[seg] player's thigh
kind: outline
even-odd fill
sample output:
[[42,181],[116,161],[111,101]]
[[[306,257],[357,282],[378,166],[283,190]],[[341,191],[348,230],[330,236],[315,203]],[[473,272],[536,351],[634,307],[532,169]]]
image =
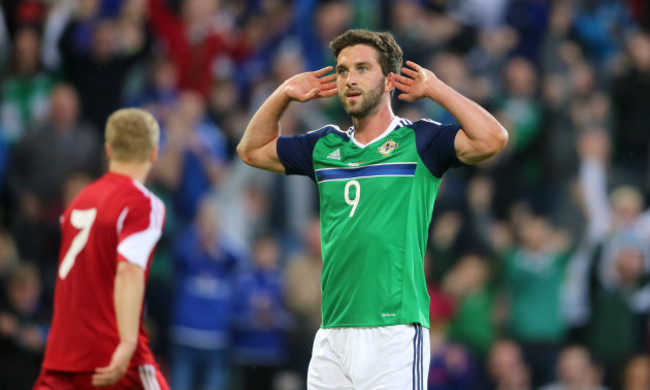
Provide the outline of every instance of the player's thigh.
[[307,379],[307,386],[308,390],[342,390],[355,389],[349,377],[345,373],[343,363],[335,352],[337,348],[337,334],[341,331],[337,329],[319,329],[315,337],[312,352],[312,356],[309,365]]
[[350,370],[353,383],[357,389],[389,390],[396,389],[425,389],[428,372],[430,355],[429,336],[428,329],[423,328],[419,325],[398,325],[375,328],[360,328],[353,338],[352,359],[354,363]]

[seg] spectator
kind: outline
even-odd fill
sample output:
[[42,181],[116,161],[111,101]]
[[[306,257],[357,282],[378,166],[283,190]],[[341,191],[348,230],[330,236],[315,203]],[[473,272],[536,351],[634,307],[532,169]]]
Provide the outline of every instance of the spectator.
[[489,283],[489,271],[487,259],[477,254],[467,254],[458,259],[458,263],[448,273],[443,281],[443,290],[455,298],[457,309],[449,325],[449,337],[451,341],[459,342],[468,347],[469,351],[479,359],[485,359],[496,336],[496,330],[493,322],[494,293]]
[[62,191],[62,184],[69,173],[78,170],[83,170],[95,175],[99,173],[100,165],[100,143],[95,129],[80,119],[79,97],[72,85],[60,84],[52,91],[51,108],[46,121],[37,126],[22,138],[13,150],[8,175],[8,186],[12,200],[17,206],[13,211],[13,230],[21,256],[39,261],[56,256],[56,234],[50,230],[57,229],[59,215],[61,211]]
[[286,305],[292,315],[295,322],[291,332],[292,362],[302,378],[306,377],[310,356],[310,352],[314,337],[321,324],[321,298],[320,281],[323,267],[321,251],[320,230],[320,221],[318,217],[313,217],[308,223],[303,235],[303,248],[291,257],[286,265],[284,278]]
[[234,354],[236,364],[241,368],[242,390],[277,389],[276,384],[282,371],[286,369],[288,356],[287,333],[290,324],[282,286],[283,282],[281,267],[281,253],[278,243],[273,237],[264,235],[257,238],[253,244],[251,268],[243,270],[237,281],[235,305],[234,340]]
[[468,390],[477,388],[479,376],[477,371],[477,364],[462,344],[450,342],[444,338],[444,329],[437,329],[441,324],[432,322],[432,326],[430,332],[430,338],[431,358],[427,386],[427,390]]
[[531,61],[521,57],[514,57],[507,63],[503,74],[505,89],[504,93],[500,100],[499,108],[509,117],[514,126],[514,147],[515,151],[521,151],[525,150],[531,146],[538,135],[540,115],[538,103],[536,99],[537,89],[537,72]]
[[156,57],[151,62],[150,66],[149,77],[141,94],[135,100],[133,104],[150,110],[155,117],[163,123],[167,123],[175,107],[178,103],[180,93],[177,87],[177,80],[178,76],[176,67],[170,58],[162,57]]
[[315,0],[302,0],[297,3],[294,12],[294,24],[295,32],[301,43],[301,49],[306,62],[306,69],[319,69],[329,63],[330,55],[330,49],[328,45],[330,41],[350,27],[353,20],[353,8],[347,1],[337,0],[322,2]]
[[[63,60],[66,79],[78,90],[81,99],[83,116],[98,129],[103,129],[104,123],[110,113],[123,105],[126,79],[135,64],[143,60],[145,55],[148,51],[148,42],[144,35],[144,26],[137,26],[137,21],[127,23],[112,19],[104,18],[89,22],[82,19],[74,19],[69,21],[62,34],[59,44],[59,49]],[[86,45],[83,41],[90,35],[90,42]]]
[[565,390],[574,389],[597,390],[604,390],[605,388],[601,386],[597,368],[594,364],[587,349],[579,346],[568,346],[561,352],[557,366],[557,381],[542,387],[541,390]]
[[647,196],[650,192],[648,181],[649,174],[648,165],[650,142],[647,136],[650,132],[647,121],[644,120],[647,108],[650,102],[650,37],[648,33],[638,32],[629,36],[626,42],[626,57],[625,65],[613,80],[611,93],[614,111],[613,146],[613,161],[617,170],[617,176],[625,180],[625,184],[640,186]]
[[240,255],[232,249],[224,232],[224,226],[220,226],[214,205],[208,197],[202,199],[194,223],[179,232],[174,250],[175,279],[174,283],[176,287],[171,328],[170,378],[171,388],[179,390],[202,388],[218,390],[225,389],[228,379],[229,360],[228,351],[231,345],[230,326],[233,319],[233,296],[236,268],[241,261]]
[[523,223],[519,235],[519,243],[505,260],[504,288],[508,299],[509,315],[508,327],[509,333],[521,346],[526,363],[531,369],[532,383],[535,387],[553,380],[557,356],[565,336],[566,324],[561,307],[562,285],[569,253],[565,243],[558,243],[558,233],[554,231],[547,220],[540,216],[532,216]]
[[634,25],[629,8],[625,7],[623,3],[611,0],[599,0],[579,3],[574,20],[576,35],[585,49],[589,59],[599,68],[608,66],[612,59],[621,49],[625,35],[631,31]]
[[49,327],[47,323],[50,315],[44,309],[41,299],[41,288],[40,277],[38,269],[34,264],[23,262],[11,270],[6,288],[6,301],[0,302],[0,380],[4,386],[14,389],[30,388],[38,374]]
[[650,359],[647,354],[642,355],[638,355],[631,359],[626,365],[623,377],[622,390],[640,390],[650,388]]
[[429,275],[435,284],[442,285],[444,278],[454,266],[458,260],[459,233],[463,225],[463,220],[461,215],[456,211],[448,211],[441,214],[434,220],[431,233],[429,239],[429,250],[433,261]]
[[494,342],[490,349],[486,369],[488,388],[498,390],[513,389],[517,389],[521,390],[530,388],[530,381],[528,371],[523,359],[519,345],[512,341],[507,339],[501,339]]
[[513,0],[509,2],[506,12],[505,20],[506,24],[516,30],[520,38],[514,50],[515,56],[522,56],[531,61],[538,62],[541,50],[543,37],[547,27],[551,4],[550,2],[539,1],[535,0]]
[[[620,234],[613,238],[612,247],[606,252],[596,251],[595,266],[599,274],[594,282],[588,331],[588,345],[594,356],[605,364],[606,372],[606,383],[613,388],[619,388],[621,384],[619,376],[625,361],[634,355],[644,351],[644,347],[648,307],[648,286],[645,280],[650,271],[649,261],[650,257],[647,247],[647,243],[632,235]],[[612,334],[617,334],[617,343],[611,343]]]
[[1,84],[0,121],[0,132],[3,138],[11,144],[18,142],[25,132],[42,122],[46,119],[49,108],[49,99],[54,83],[54,79],[42,69],[40,53],[41,39],[39,30],[32,26],[19,27],[15,34],[11,61],[10,72]]
[[250,49],[242,35],[228,29],[223,29],[224,25],[218,22],[217,0],[181,0],[181,17],[175,15],[169,7],[165,4],[165,0],[147,0],[151,24],[155,33],[164,43],[169,57],[173,59],[178,70],[178,87],[182,90],[188,89],[197,92],[204,97],[208,96],[215,75],[212,70],[215,61],[223,61],[222,66],[232,65],[237,61],[241,61],[247,56]]
[[157,181],[172,195],[174,208],[181,227],[194,219],[200,199],[212,191],[217,189],[217,185],[222,176],[224,166],[227,160],[227,146],[225,137],[219,128],[207,117],[205,101],[196,92],[186,91],[180,95],[177,107],[170,115],[163,132],[163,144],[159,164],[154,170],[154,175]]

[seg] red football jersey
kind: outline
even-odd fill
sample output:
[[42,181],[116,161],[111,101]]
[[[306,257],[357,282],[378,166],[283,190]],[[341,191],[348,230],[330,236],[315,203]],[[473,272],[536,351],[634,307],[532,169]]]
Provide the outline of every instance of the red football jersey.
[[[114,304],[114,283],[118,261],[128,261],[143,267],[147,278],[155,247],[162,233],[165,211],[163,202],[138,182],[126,176],[110,172],[82,190],[67,208],[61,217],[62,238],[54,300],[54,312],[43,364],[46,369],[70,372],[88,371],[108,365],[119,340]],[[148,345],[148,338],[141,320],[138,343],[130,366],[155,363]]]

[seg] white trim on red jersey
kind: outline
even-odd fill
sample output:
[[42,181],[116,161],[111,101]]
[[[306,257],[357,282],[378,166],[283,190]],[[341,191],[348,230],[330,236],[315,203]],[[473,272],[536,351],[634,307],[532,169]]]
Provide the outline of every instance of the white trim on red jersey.
[[[151,208],[150,215],[150,223],[147,229],[130,235],[121,241],[117,248],[117,252],[129,262],[140,266],[146,268],[148,262],[152,252],[162,233],[164,217],[164,205],[161,200],[137,181],[133,180],[134,185],[146,196],[150,199]],[[128,208],[125,208],[120,215],[120,219],[118,222],[118,233],[121,229],[119,221],[123,222],[128,213]]]

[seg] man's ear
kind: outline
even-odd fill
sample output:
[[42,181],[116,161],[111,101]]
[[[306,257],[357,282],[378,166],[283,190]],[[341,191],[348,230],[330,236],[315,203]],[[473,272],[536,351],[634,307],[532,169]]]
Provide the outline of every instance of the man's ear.
[[104,147],[107,159],[110,161],[112,156],[112,152],[110,147],[107,141],[104,145]]
[[396,77],[394,73],[392,72],[391,72],[386,76],[385,87],[385,92],[391,92],[394,90],[395,86],[395,81]]
[[149,158],[149,162],[150,162],[153,164],[156,160],[158,156],[159,152],[159,146],[155,146],[157,147],[154,147],[150,154]]

